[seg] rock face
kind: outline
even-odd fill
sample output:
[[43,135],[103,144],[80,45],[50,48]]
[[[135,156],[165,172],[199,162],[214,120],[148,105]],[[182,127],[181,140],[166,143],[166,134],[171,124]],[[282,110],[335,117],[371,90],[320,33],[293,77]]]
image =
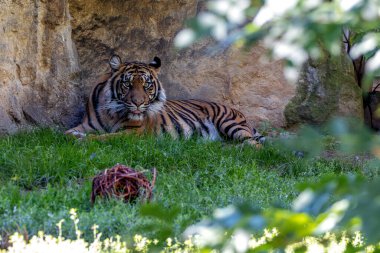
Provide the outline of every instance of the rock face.
[[78,57],[71,36],[70,16],[66,0],[57,1],[53,4],[39,1],[3,0],[0,4],[0,29],[2,34],[0,38],[0,133],[14,132],[23,127],[33,124],[41,125],[68,124],[73,119],[70,109],[75,107],[80,101],[80,95],[75,92],[80,85],[79,80],[76,74],[79,70]]
[[285,110],[285,114],[287,126],[290,127],[305,123],[320,124],[325,122],[333,116],[339,116],[354,117],[363,120],[363,105],[361,91],[355,80],[353,66],[351,61],[344,52],[339,57],[331,57],[328,53],[324,53],[320,60],[310,60],[305,66],[297,85],[297,93],[287,106]]
[[[58,126],[64,129],[77,124],[83,114],[86,98],[101,74],[109,71],[108,60],[112,54],[117,53],[125,60],[150,61],[155,56],[160,56],[163,65],[159,76],[170,98],[197,98],[219,102],[235,107],[244,113],[254,126],[258,126],[260,122],[266,121],[275,126],[285,126],[284,109],[295,93],[295,87],[286,83],[282,73],[282,63],[265,61],[265,50],[260,44],[248,52],[232,49],[214,54],[209,54],[210,41],[204,41],[182,51],[176,51],[173,46],[173,39],[188,18],[192,17],[203,8],[204,1],[190,0],[124,0],[65,0],[53,1],[31,0],[0,0],[0,19],[0,47],[1,51],[0,60],[0,133],[10,133],[31,125],[46,126]],[[337,107],[350,108],[343,104]]]

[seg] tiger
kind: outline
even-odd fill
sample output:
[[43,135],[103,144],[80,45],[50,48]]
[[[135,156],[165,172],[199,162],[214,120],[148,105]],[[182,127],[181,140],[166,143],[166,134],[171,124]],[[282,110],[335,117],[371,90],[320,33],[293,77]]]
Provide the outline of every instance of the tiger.
[[260,148],[266,137],[259,134],[254,128],[250,128],[244,115],[239,111],[222,104],[195,99],[181,100],[168,100],[164,89],[158,78],[161,65],[161,59],[156,57],[149,63],[134,61],[122,63],[121,58],[117,55],[113,55],[108,62],[112,70],[104,76],[92,90],[87,102],[85,115],[79,125],[66,131],[66,135],[72,135],[78,138],[83,138],[92,133],[102,133],[103,136],[118,133],[132,133],[142,134],[147,133],[157,135],[167,133],[175,139],[181,137],[188,138],[196,134],[208,140],[217,140],[228,139],[250,144]]

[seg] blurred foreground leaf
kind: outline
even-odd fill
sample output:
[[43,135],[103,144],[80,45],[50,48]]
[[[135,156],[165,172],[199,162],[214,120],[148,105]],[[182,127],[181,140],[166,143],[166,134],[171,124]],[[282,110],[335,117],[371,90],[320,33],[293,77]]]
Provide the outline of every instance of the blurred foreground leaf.
[[343,31],[353,31],[347,42],[353,46],[350,55],[354,60],[362,56],[367,61],[364,74],[368,85],[374,77],[379,75],[380,63],[380,52],[378,47],[380,39],[379,29],[380,25],[380,0],[334,0],[330,1],[322,0],[289,0],[285,1],[271,0],[256,1],[242,0],[208,0],[205,9],[198,14],[196,18],[189,20],[187,28],[178,33],[175,39],[175,45],[179,48],[187,47],[199,39],[211,37],[218,42],[217,47],[224,49],[234,44],[249,47],[262,40],[273,59],[283,59],[285,63],[284,73],[289,81],[295,82],[298,77],[297,73],[308,58],[316,59],[320,57],[323,50],[327,49],[331,55],[340,55],[343,42]]
[[174,236],[176,233],[176,220],[180,213],[180,209],[177,207],[172,207],[168,208],[158,204],[152,203],[141,206],[140,211],[140,215],[144,217],[151,218],[147,220],[146,224],[142,225],[141,229],[146,232],[150,233],[154,231],[158,240],[163,241],[167,238]]

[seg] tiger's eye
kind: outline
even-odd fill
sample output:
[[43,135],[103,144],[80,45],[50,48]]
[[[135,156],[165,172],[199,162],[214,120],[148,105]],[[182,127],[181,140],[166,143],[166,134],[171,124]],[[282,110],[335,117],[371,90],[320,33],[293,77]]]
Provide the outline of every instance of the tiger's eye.
[[148,89],[149,88],[152,86],[153,82],[149,81],[144,83],[144,88]]

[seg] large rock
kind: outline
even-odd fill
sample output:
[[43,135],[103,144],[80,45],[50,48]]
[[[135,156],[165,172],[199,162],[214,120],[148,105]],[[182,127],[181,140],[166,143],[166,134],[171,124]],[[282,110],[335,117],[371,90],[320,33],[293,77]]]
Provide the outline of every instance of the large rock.
[[73,118],[70,109],[80,102],[79,95],[75,90],[79,85],[79,80],[76,75],[79,70],[78,57],[71,36],[70,16],[66,0],[51,3],[39,1],[20,1],[2,0],[0,11],[0,29],[2,33],[0,40],[0,47],[1,51],[0,62],[0,133],[9,132],[14,132],[23,127],[34,124],[41,125],[67,125]]
[[339,116],[353,117],[358,119],[363,120],[363,105],[361,91],[356,82],[352,62],[344,52],[339,56],[334,57],[325,52],[319,60],[310,60],[305,65],[298,82],[297,93],[287,106],[285,110],[285,115],[288,127],[293,127],[303,123],[319,124],[323,123],[332,117]]

